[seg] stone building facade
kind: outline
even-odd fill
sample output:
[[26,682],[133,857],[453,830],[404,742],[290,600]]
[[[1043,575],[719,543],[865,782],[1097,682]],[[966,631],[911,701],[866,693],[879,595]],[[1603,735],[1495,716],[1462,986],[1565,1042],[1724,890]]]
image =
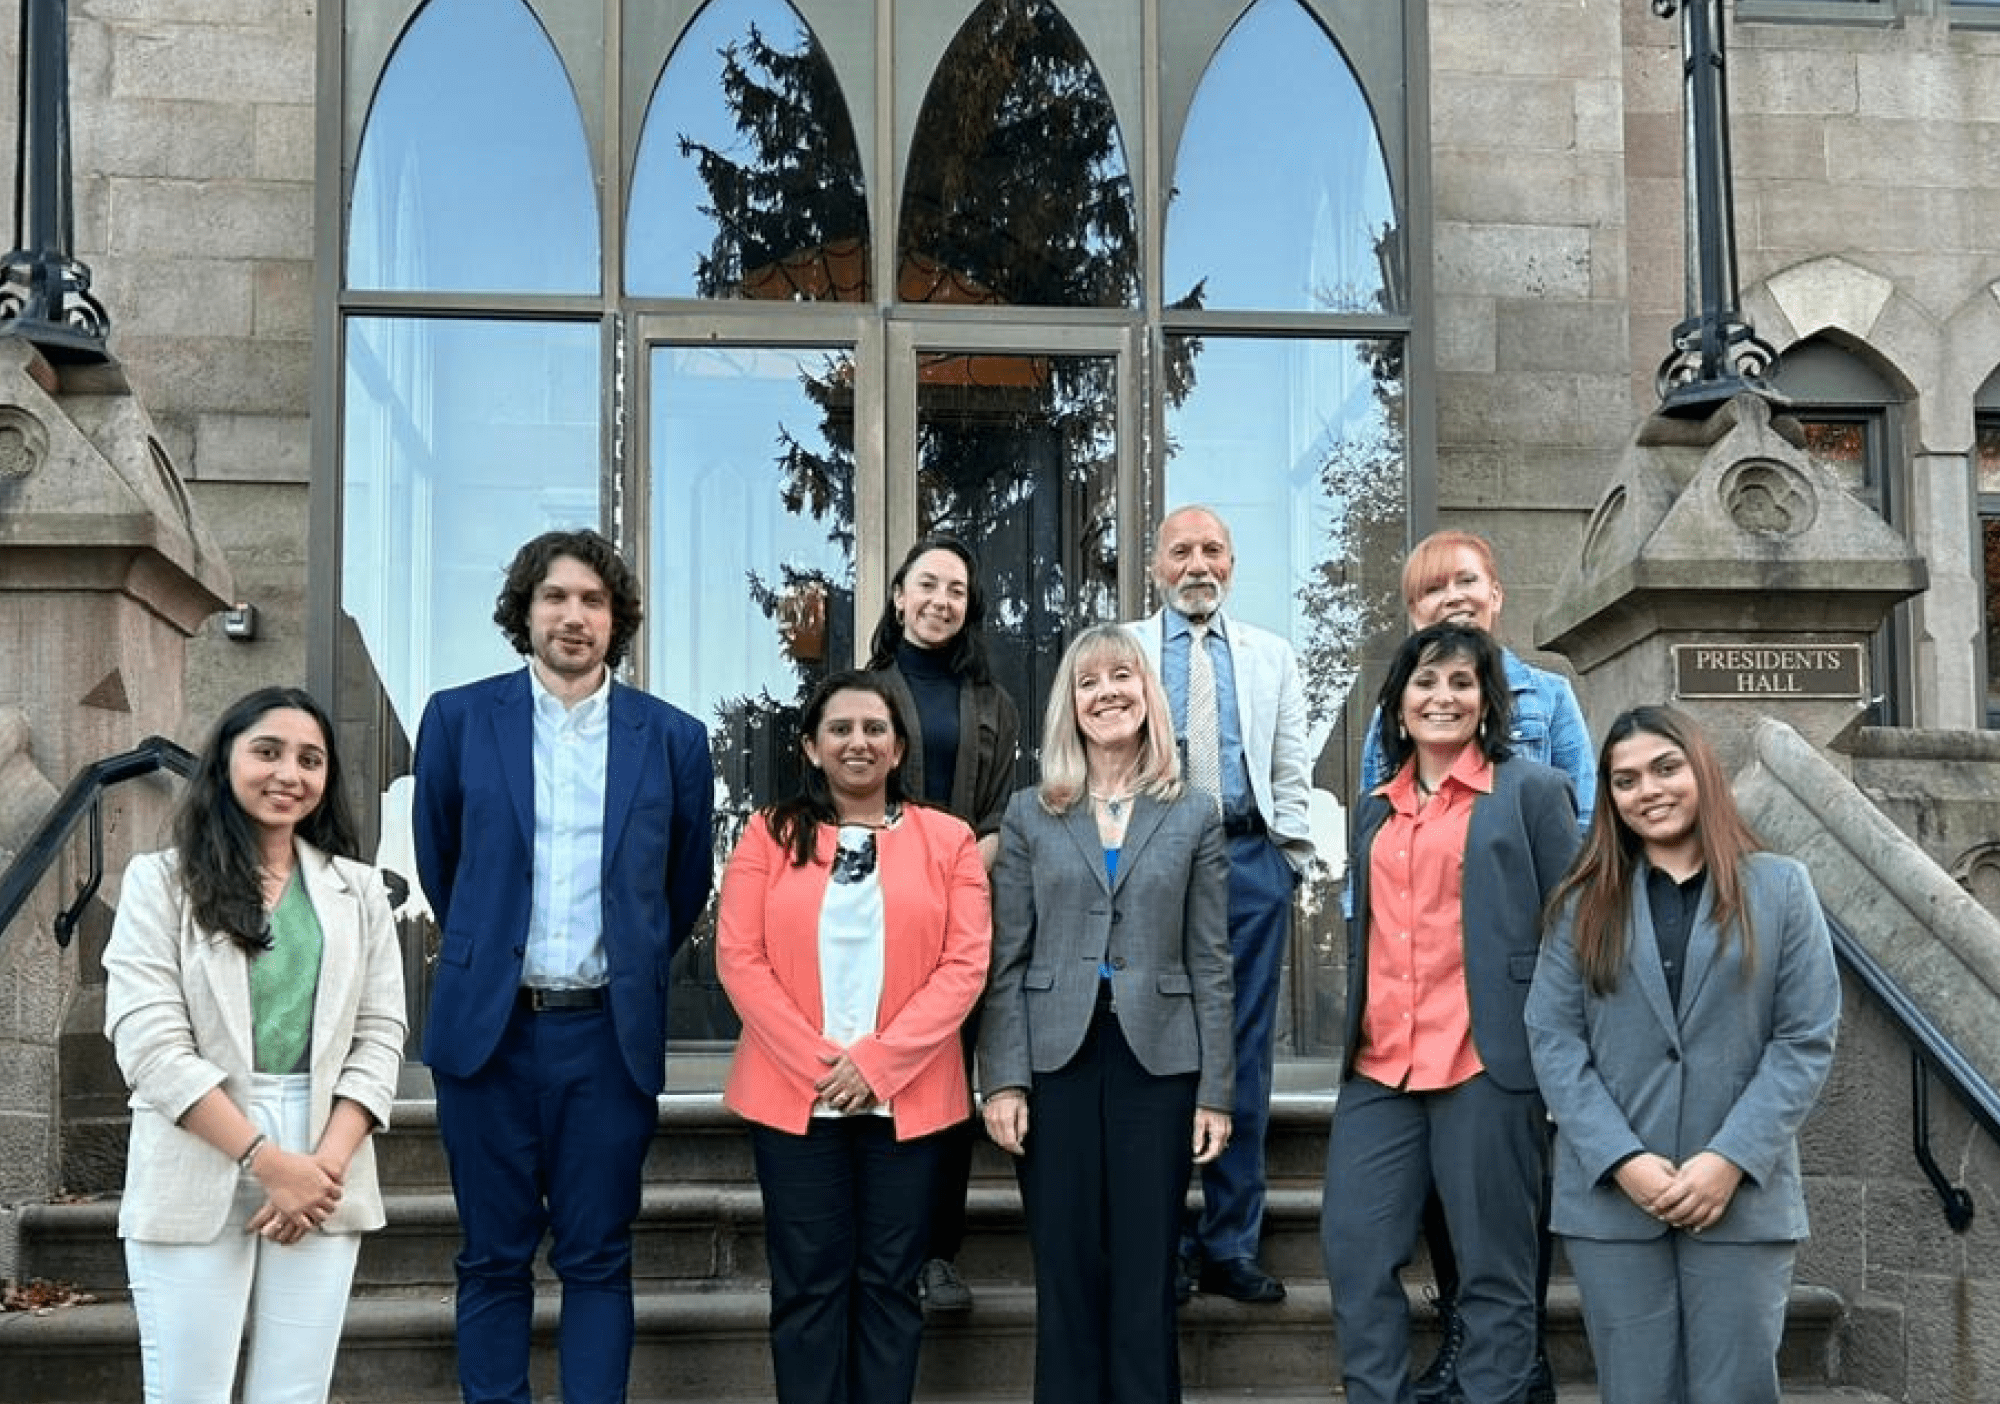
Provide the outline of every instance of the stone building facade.
[[[253,640],[227,638],[214,618],[188,643],[184,713],[191,730],[253,684],[303,681],[333,697],[365,741],[368,809],[394,840],[385,794],[407,760],[412,697],[494,660],[489,652],[410,662],[382,638],[417,617],[440,637],[491,633],[483,612],[508,543],[566,512],[615,530],[643,563],[661,630],[641,647],[642,680],[682,702],[681,643],[710,615],[792,626],[766,675],[731,673],[703,696],[783,688],[864,642],[899,551],[933,513],[927,454],[1001,403],[959,411],[971,391],[1016,390],[1011,409],[1089,402],[1056,446],[1015,427],[1007,452],[1051,455],[1081,505],[1052,519],[1053,546],[1015,547],[1015,525],[990,525],[994,554],[1067,583],[1046,627],[1146,609],[1146,533],[1174,502],[1215,499],[1241,523],[1245,612],[1291,634],[1319,672],[1320,831],[1337,854],[1362,694],[1399,621],[1382,605],[1404,544],[1440,524],[1490,537],[1507,576],[1506,632],[1533,655],[1537,621],[1575,560],[1586,521],[1656,398],[1653,375],[1684,312],[1679,29],[1640,0],[797,0],[484,0],[534,41],[503,56],[568,85],[585,189],[610,208],[576,285],[463,287],[433,260],[398,263],[395,227],[349,228],[357,205],[377,213],[364,148],[427,33],[471,12],[442,0],[71,0],[76,246],[114,320],[111,345],[258,626]],[[2000,639],[1988,639],[2000,574],[2000,107],[2000,5],[1937,0],[1725,0],[1743,301],[1814,448],[1923,558],[1929,577],[1870,652],[1873,723],[1975,732],[2000,715]],[[671,91],[684,33],[780,11],[811,33],[844,94],[873,241],[759,263],[743,250],[724,293],[651,278],[621,200],[645,189],[653,93]],[[1131,209],[1125,292],[1009,301],[1001,277],[938,277],[936,252],[890,236],[925,180],[925,111],[959,47],[979,24],[1041,26],[1116,123],[1090,169],[1119,168]],[[672,397],[722,373],[699,354],[713,344],[755,358],[805,347],[842,362],[812,405],[851,405],[815,450],[852,474],[840,548],[805,585],[675,562],[681,524],[662,509],[674,432],[699,437],[706,420],[676,420]],[[448,387],[373,395],[358,349],[439,357],[430,329],[482,320],[582,327],[579,383],[550,350],[550,421],[517,426],[504,403],[477,410],[585,460],[540,494],[426,498],[429,537],[406,542],[396,476],[361,473],[370,434],[392,441],[413,401],[443,404]],[[1354,145],[1377,241],[1301,235],[1316,282],[1294,303],[1219,274],[1196,302],[1175,242],[1232,233],[1227,209],[1196,230],[1202,195],[1181,144],[1209,128],[1289,166],[1260,196],[1293,217],[1278,194],[1321,145]],[[1224,73],[1232,42],[1260,24],[1314,37],[1346,86],[1324,134],[1268,92],[1265,118]],[[1288,378],[1292,389],[1265,417],[1348,416],[1332,450],[1294,429],[1298,459],[1250,490],[1223,454],[1240,441],[1181,376],[1216,393]],[[1323,1053],[1330,922],[1307,922],[1294,961],[1292,1052]],[[762,797],[777,775],[750,739],[725,745],[738,807]],[[442,520],[494,516],[471,561],[444,558]],[[1300,604],[1329,556],[1341,557],[1328,614]],[[0,72],[14,72],[18,0],[0,7]],[[378,572],[422,577],[393,599],[358,589]],[[1015,661],[1030,687],[1048,638],[1027,633]],[[420,130],[401,159],[439,189]],[[1325,345],[1360,349],[1361,372],[1312,359]],[[0,708],[39,680],[0,668]],[[526,185],[507,196],[524,217],[552,194]],[[706,718],[751,737],[768,716]],[[800,611],[818,621],[816,646],[795,643]],[[12,148],[12,103],[0,105],[0,140]],[[358,284],[367,238],[379,277]],[[790,361],[768,383],[810,375]]]

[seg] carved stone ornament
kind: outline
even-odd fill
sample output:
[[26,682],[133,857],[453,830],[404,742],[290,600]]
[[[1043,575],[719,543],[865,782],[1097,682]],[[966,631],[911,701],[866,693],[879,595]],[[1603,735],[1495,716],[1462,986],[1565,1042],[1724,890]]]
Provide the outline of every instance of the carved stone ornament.
[[16,406],[0,406],[0,480],[18,480],[27,478],[46,461],[48,454],[48,436],[44,425],[31,414]]
[[1735,465],[1724,474],[1718,487],[1726,511],[1738,527],[1751,534],[1778,537],[1795,537],[1810,529],[1817,515],[1817,494],[1807,477],[1791,466],[1773,460],[1750,460]]
[[1612,539],[1626,513],[1628,505],[1628,491],[1622,484],[1610,492],[1598,507],[1587,529],[1582,552],[1583,567],[1587,573],[1596,573],[1604,568],[1612,547]]

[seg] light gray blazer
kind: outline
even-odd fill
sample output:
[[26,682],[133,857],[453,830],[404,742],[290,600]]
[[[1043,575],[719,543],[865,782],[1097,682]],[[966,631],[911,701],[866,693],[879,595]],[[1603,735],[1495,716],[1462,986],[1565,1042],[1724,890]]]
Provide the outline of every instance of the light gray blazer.
[[1232,1106],[1234,1071],[1232,968],[1227,929],[1228,858],[1220,818],[1207,794],[1189,790],[1169,806],[1143,796],[1135,797],[1114,885],[1108,881],[1092,806],[1085,802],[1061,817],[1048,814],[1032,787],[1015,793],[1002,820],[1000,854],[992,877],[995,901],[993,952],[978,1052],[981,1089],[1030,1088],[1033,1074],[1064,1068],[1083,1044],[1096,1005],[1100,963],[1109,962],[1119,1027],[1142,1065],[1157,1077],[1198,1072],[1197,1104],[1224,1111]]
[[1745,973],[1741,941],[1723,946],[1712,918],[1713,889],[1704,893],[1691,930],[1679,1005],[1670,1003],[1640,866],[1632,894],[1625,968],[1613,993],[1591,994],[1575,959],[1571,903],[1552,924],[1525,1010],[1536,1072],[1557,1132],[1552,1229],[1561,1234],[1605,1240],[1646,1240],[1668,1230],[1630,1201],[1610,1177],[1616,1165],[1635,1153],[1650,1150],[1678,1164],[1704,1149],[1717,1152],[1742,1169],[1745,1177],[1724,1216],[1703,1235],[1710,1240],[1753,1242],[1800,1241],[1808,1232],[1796,1137],[1832,1064],[1841,994],[1830,940],[1805,868],[1791,858],[1762,852],[1748,856],[1740,876],[1755,940],[1754,967]]
[[[132,1127],[119,1227],[121,1236],[163,1242],[206,1243],[226,1225],[240,1173],[232,1157],[176,1124],[181,1116],[218,1084],[239,1107],[247,1107],[253,1060],[248,958],[232,939],[196,926],[178,878],[176,854],[171,851],[136,856],[126,870],[113,930],[103,958],[107,979],[106,1029],[131,1092]],[[322,1133],[336,1096],[352,1099],[386,1127],[393,1104],[406,1027],[402,966],[393,919],[380,875],[367,865],[326,855],[299,841],[297,862],[325,938],[309,1056],[312,1135]],[[349,1165],[339,1208],[324,1226],[328,1233],[381,1228],[384,1218],[371,1139],[364,1140]]]
[[[1306,872],[1314,856],[1310,817],[1312,759],[1308,752],[1306,705],[1295,652],[1285,638],[1238,620],[1223,611],[1220,615],[1229,649],[1247,771],[1256,806],[1271,836],[1297,874]],[[1157,677],[1162,675],[1163,614],[1157,612],[1125,626],[1138,640]]]

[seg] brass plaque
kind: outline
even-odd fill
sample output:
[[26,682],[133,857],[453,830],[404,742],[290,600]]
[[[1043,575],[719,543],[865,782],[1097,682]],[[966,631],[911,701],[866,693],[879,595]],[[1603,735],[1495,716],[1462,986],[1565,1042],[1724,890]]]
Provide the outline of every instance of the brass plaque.
[[1864,699],[1864,645],[1859,643],[1822,644],[1733,642],[1673,645],[1676,697],[1685,698],[1728,699],[1782,698],[1815,699]]

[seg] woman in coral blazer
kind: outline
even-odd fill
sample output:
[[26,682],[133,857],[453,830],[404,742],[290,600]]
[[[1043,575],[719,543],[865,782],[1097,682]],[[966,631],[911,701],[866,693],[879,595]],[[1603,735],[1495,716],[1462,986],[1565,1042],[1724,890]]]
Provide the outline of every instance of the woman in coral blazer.
[[189,782],[175,825],[175,849],[136,857],[125,872],[116,922],[105,953],[107,1030],[131,1090],[132,1124],[120,1223],[139,1328],[145,1397],[150,1404],[228,1404],[247,1328],[242,1399],[248,1404],[307,1404],[327,1398],[361,1234],[385,1222],[369,1138],[390,1119],[405,1032],[401,955],[381,877],[352,856],[356,852],[330,721],[315,701],[296,689],[265,688],[238,701],[219,721]]
[[816,689],[801,718],[805,779],[800,794],[753,817],[724,874],[718,936],[719,973],[744,1026],[724,1093],[726,1103],[751,1122],[772,1282],[771,1345],[780,1404],[895,1404],[913,1396],[923,1319],[916,1288],[942,1131],[971,1114],[959,1027],[983,988],[990,944],[990,907],[984,867],[971,829],[947,813],[904,803],[897,772],[907,744],[905,723],[879,675],[838,673]]

